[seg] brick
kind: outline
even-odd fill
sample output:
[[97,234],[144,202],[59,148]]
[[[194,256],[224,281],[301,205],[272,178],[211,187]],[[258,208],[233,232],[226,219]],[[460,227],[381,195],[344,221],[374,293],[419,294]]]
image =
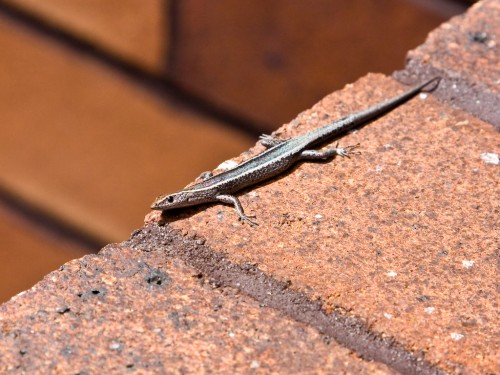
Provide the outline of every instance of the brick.
[[0,108],[3,130],[0,140],[0,182],[4,188],[30,204],[106,242],[126,238],[130,232],[141,224],[141,219],[156,196],[183,186],[204,170],[209,169],[249,146],[249,138],[221,123],[204,118],[169,97],[162,97],[130,81],[92,59],[72,52],[50,40],[46,40],[12,22],[0,18],[0,49],[6,52],[0,62]]
[[406,70],[396,73],[397,78],[404,82],[410,81],[425,69],[427,75],[440,75],[447,78],[444,82],[448,89],[440,91],[440,98],[471,113],[480,118],[500,128],[500,90],[499,86],[500,78],[500,2],[493,0],[478,1],[467,13],[462,16],[456,17],[445,23],[431,33],[424,44],[408,53]]
[[111,54],[159,74],[163,73],[167,57],[169,41],[168,10],[164,0],[154,0],[145,2],[138,0],[111,1],[88,0],[74,0],[70,1],[52,0],[43,1],[31,0],[6,0],[5,3],[12,5],[66,32],[89,42]]
[[[496,324],[496,282],[498,270],[494,258],[500,242],[495,229],[499,224],[498,165],[487,163],[482,155],[498,151],[498,135],[490,125],[462,111],[447,106],[428,96],[424,99],[418,97],[359,131],[348,135],[341,142],[345,145],[361,142],[361,155],[328,163],[303,163],[289,174],[243,192],[240,196],[247,214],[256,214],[259,225],[256,229],[239,223],[233,208],[219,205],[201,209],[186,210],[181,220],[173,214],[166,213],[164,219],[187,238],[200,239],[214,252],[236,265],[251,264],[274,280],[287,281],[293,291],[303,293],[311,301],[320,300],[325,313],[346,315],[365,323],[375,337],[389,337],[411,353],[420,353],[426,361],[447,372],[492,373],[496,371],[495,345],[498,328]],[[282,137],[291,137],[401,92],[401,86],[378,75],[371,75],[327,97],[278,132]],[[281,302],[276,305],[283,309],[294,301]],[[249,285],[242,291],[252,294],[253,286]],[[257,146],[251,151],[260,152],[263,147]],[[270,288],[271,296],[279,292]],[[224,270],[213,271],[223,276]],[[203,261],[196,266],[203,268]]]
[[370,71],[390,73],[403,65],[406,52],[423,40],[428,32],[448,18],[406,1],[389,0],[375,3],[368,0],[337,2],[323,0],[312,2],[302,2],[281,0],[244,2],[231,0],[218,1],[214,3],[194,0],[186,0],[178,3],[175,9],[176,28],[173,34],[173,45],[169,76],[188,90],[221,106],[268,126],[272,130],[326,95]]
[[0,236],[1,240],[0,255],[2,266],[0,274],[0,303],[6,301],[16,294],[31,287],[48,273],[70,260],[79,257],[92,250],[53,236],[31,224],[0,203]]
[[260,305],[257,301],[242,295],[236,289],[216,287],[196,271],[176,259],[165,262],[164,251],[142,252],[124,244],[107,246],[98,256],[92,255],[71,262],[49,275],[32,289],[16,297],[0,307],[0,372],[5,373],[33,372],[52,373],[125,373],[131,371],[142,373],[270,373],[331,373],[388,374],[393,372],[383,365],[362,360],[345,348],[327,340],[312,328],[283,316],[280,312]]

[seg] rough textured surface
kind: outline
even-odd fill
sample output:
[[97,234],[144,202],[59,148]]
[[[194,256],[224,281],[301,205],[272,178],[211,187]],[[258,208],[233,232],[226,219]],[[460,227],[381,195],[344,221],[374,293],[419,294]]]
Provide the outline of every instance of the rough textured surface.
[[286,317],[276,310],[261,306],[254,300],[239,294],[237,289],[219,287],[179,260],[167,259],[164,252],[179,244],[170,243],[160,250],[145,252],[125,246],[111,245],[102,250],[98,256],[89,256],[70,262],[51,274],[29,291],[19,295],[0,307],[0,373],[207,373],[315,373],[322,372],[333,373],[390,374],[390,370],[382,365],[363,361],[346,349],[330,341],[313,329]]
[[[178,216],[166,216],[165,220],[185,219],[171,223],[178,231],[205,239],[207,246],[226,255],[227,259],[236,264],[253,264],[274,279],[288,282],[292,290],[306,294],[310,300],[320,300],[326,312],[341,311],[366,323],[372,331],[392,337],[408,350],[424,354],[426,359],[448,371],[496,372],[495,346],[497,301],[495,284],[498,270],[495,259],[500,243],[498,235],[500,198],[498,187],[499,165],[486,163],[482,155],[499,151],[498,135],[492,127],[465,113],[440,104],[430,96],[417,98],[359,131],[344,138],[342,144],[362,143],[362,156],[326,163],[304,163],[288,174],[240,195],[248,214],[256,214],[260,227],[253,228],[239,223],[232,208],[218,205],[185,211]],[[285,137],[296,135],[327,121],[384,99],[401,91],[401,86],[379,76],[372,75],[329,96],[279,132]]]
[[396,73],[396,78],[407,83],[412,82],[424,68],[428,75],[438,75],[446,77],[438,94],[439,97],[493,124],[500,130],[500,3],[496,0],[484,0],[471,7],[463,16],[459,16],[443,24],[429,35],[426,42],[416,49],[408,54],[406,70]]
[[5,0],[4,2],[35,16],[42,22],[48,23],[61,28],[68,33],[79,37],[89,42],[108,53],[118,56],[132,64],[139,66],[157,73],[163,73],[169,45],[168,10],[164,0],[150,0],[146,2],[139,0],[74,0],[70,1],[60,0]]
[[325,312],[320,300],[311,300],[306,294],[292,290],[290,280],[279,281],[261,271],[255,263],[233,264],[225,253],[216,252],[204,245],[205,241],[197,236],[175,231],[168,225],[159,225],[153,223],[135,232],[127,244],[142,251],[155,251],[173,242],[176,246],[166,247],[166,255],[175,259],[182,259],[211,279],[214,285],[233,287],[259,301],[260,305],[272,307],[284,313],[295,320],[316,328],[322,334],[335,340],[343,346],[350,349],[366,360],[388,364],[391,368],[406,374],[442,374],[442,371],[428,363],[420,354],[408,351],[390,337],[374,333],[364,322],[341,311]]
[[235,130],[226,129],[221,123],[196,115],[169,98],[161,98],[132,83],[90,58],[76,54],[53,41],[40,39],[37,34],[15,23],[0,17],[0,50],[7,51],[0,61],[0,111],[4,127],[0,139],[0,183],[2,187],[19,196],[31,205],[42,209],[87,233],[107,241],[127,238],[131,231],[141,225],[141,218],[155,196],[188,182],[196,174],[247,148],[250,143],[249,138]]

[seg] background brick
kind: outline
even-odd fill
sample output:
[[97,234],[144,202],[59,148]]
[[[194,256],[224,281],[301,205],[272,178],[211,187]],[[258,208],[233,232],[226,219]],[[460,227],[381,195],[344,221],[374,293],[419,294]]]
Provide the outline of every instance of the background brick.
[[442,9],[443,13],[426,9],[416,2],[396,0],[373,1],[367,0],[336,2],[325,0],[310,2],[282,0],[242,2],[237,0],[224,0],[213,3],[195,0],[178,1],[175,11],[176,23],[169,75],[187,89],[193,91],[217,104],[274,129],[328,94],[370,71],[390,73],[394,70],[402,67],[407,50],[423,42],[428,32],[461,8],[449,10]]
[[108,0],[104,1],[96,0],[46,0],[42,1],[32,0],[5,0],[4,2],[15,6],[64,31],[95,45],[102,50],[156,73],[164,72],[165,62],[169,51],[170,29],[168,21],[168,2],[161,0]]
[[4,204],[0,203],[0,236],[1,240],[0,255],[2,262],[2,270],[0,274],[0,302],[6,301],[16,294],[29,288],[44,277],[49,269],[56,269],[70,259],[81,257],[94,249],[83,246],[79,246],[70,241],[65,241],[61,236],[57,236],[35,225],[21,216],[16,214]]
[[[89,233],[94,233],[99,238],[114,240],[126,237],[132,228],[140,226],[140,218],[156,195],[182,187],[178,181],[188,182],[193,178],[192,169],[202,171],[245,149],[249,143],[247,138],[214,122],[200,117],[146,92],[93,62],[74,55],[52,43],[40,40],[5,21],[0,24],[0,48],[11,52],[1,60],[0,110],[5,123],[9,124],[0,141],[0,162],[3,166],[1,177],[2,184],[34,204],[76,223]],[[188,142],[191,151],[185,153]]]

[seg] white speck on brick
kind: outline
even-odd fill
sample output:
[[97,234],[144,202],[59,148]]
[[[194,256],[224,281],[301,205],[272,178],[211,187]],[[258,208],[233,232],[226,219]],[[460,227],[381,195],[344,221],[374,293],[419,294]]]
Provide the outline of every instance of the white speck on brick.
[[116,350],[120,349],[121,345],[121,344],[117,342],[114,342],[110,344],[109,348],[112,350]]
[[454,332],[453,331],[450,335],[453,340],[458,341],[464,338],[464,335],[459,333]]
[[462,263],[463,266],[467,268],[473,267],[472,266],[476,263],[472,260],[463,260]]
[[381,172],[384,168],[382,165],[378,165],[375,167],[375,171],[377,172]]
[[223,162],[215,169],[227,170],[235,167],[239,164],[232,160],[227,160]]
[[423,100],[425,100],[428,96],[428,94],[427,93],[423,93],[423,92],[419,94],[419,98]]
[[228,337],[234,338],[235,337],[235,333],[231,331],[230,331],[228,335],[230,336]]
[[425,313],[430,315],[431,314],[435,311],[435,308],[433,307],[427,307],[423,309],[425,310],[424,311]]
[[481,153],[481,158],[485,163],[490,164],[498,165],[500,163],[500,159],[498,154],[494,153]]
[[251,368],[254,369],[258,368],[260,367],[260,363],[258,361],[254,360],[253,360],[250,365]]
[[385,318],[389,320],[392,319],[393,315],[389,313],[385,313],[383,314]]
[[390,277],[394,277],[397,276],[397,272],[396,272],[392,270],[389,271],[385,274]]
[[317,219],[322,219],[323,217],[324,216],[320,214],[316,214],[315,217]]
[[25,294],[26,294],[26,291],[23,291],[14,296],[14,298],[16,298],[20,297]]

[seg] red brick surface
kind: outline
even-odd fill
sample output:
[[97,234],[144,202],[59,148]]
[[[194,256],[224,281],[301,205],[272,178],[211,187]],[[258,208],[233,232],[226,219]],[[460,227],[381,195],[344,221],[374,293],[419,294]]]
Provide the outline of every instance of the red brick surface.
[[442,82],[446,88],[439,93],[440,97],[449,103],[462,108],[480,118],[491,123],[500,129],[500,23],[500,3],[496,0],[487,0],[479,2],[463,15],[456,17],[445,23],[428,35],[427,42],[408,54],[407,68],[395,76],[405,82],[410,82],[415,78],[411,76],[419,71],[425,66],[428,75],[439,75],[447,78]]
[[[497,299],[496,283],[498,268],[494,260],[500,241],[498,236],[500,197],[498,186],[498,165],[486,163],[482,154],[498,152],[498,136],[493,127],[463,112],[439,103],[431,96],[415,99],[359,131],[344,138],[341,143],[345,145],[361,142],[362,155],[324,164],[304,163],[288,174],[240,195],[247,214],[256,214],[260,225],[255,228],[240,224],[233,208],[217,205],[204,209],[187,211],[183,220],[172,222],[172,226],[181,232],[203,238],[211,249],[226,254],[227,259],[236,264],[251,263],[272,278],[289,282],[292,290],[304,293],[312,300],[320,299],[326,312],[342,311],[365,322],[375,332],[392,337],[410,351],[425,353],[426,359],[446,370],[486,373],[496,371]],[[401,86],[379,76],[372,75],[329,96],[279,132],[284,137],[296,136],[325,122],[382,100],[401,92]],[[176,219],[166,214],[167,221]],[[262,151],[259,145],[253,152]]]
[[237,289],[217,287],[197,271],[178,260],[166,260],[163,251],[144,252],[125,246],[112,245],[104,249],[99,256],[87,256],[64,265],[61,269],[50,274],[34,288],[0,307],[0,373],[9,373],[197,373],[323,373],[389,374],[393,372],[383,365],[363,361],[347,349],[328,341],[312,328],[284,316],[276,310],[260,306],[258,302],[238,293]]

